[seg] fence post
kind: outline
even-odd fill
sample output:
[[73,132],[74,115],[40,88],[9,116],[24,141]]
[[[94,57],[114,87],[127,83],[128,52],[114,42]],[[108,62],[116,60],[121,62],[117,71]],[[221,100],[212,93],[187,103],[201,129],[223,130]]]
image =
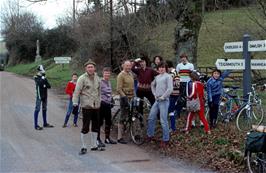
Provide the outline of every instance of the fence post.
[[243,95],[245,100],[248,99],[247,93],[248,94],[251,90],[251,65],[250,52],[248,50],[248,43],[250,40],[250,35],[246,34],[243,37],[243,58],[245,61],[245,67],[243,71]]

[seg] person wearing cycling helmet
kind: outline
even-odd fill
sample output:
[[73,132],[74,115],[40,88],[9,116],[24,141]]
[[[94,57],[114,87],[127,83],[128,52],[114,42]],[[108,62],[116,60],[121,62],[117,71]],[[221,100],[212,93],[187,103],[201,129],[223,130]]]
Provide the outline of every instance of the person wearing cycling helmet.
[[[45,76],[45,70],[43,65],[39,65],[37,69],[38,72],[37,73],[34,77],[36,92],[36,102],[34,114],[34,128],[37,130],[43,130],[43,128],[51,128],[55,126],[48,124],[47,122],[47,100],[48,94],[47,89],[50,89],[51,87],[46,77]],[[38,125],[38,115],[40,110],[41,104],[42,106],[43,124],[43,127]]]

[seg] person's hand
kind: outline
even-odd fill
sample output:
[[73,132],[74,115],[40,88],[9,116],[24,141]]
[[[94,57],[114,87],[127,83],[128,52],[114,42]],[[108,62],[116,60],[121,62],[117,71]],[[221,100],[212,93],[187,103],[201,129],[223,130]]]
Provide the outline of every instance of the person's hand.
[[165,99],[165,98],[161,96],[162,97],[158,97],[157,100],[160,101],[164,101]]
[[142,61],[140,60],[142,59],[138,58],[134,60],[136,61],[134,62],[137,62]]
[[78,110],[79,108],[77,104],[75,104],[74,103],[72,112],[74,115],[78,114]]
[[43,79],[45,79],[45,76],[40,77]]

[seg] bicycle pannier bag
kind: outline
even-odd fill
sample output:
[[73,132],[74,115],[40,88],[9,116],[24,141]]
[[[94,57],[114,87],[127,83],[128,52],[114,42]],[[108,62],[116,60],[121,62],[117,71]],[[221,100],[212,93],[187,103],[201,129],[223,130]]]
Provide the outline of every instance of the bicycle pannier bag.
[[252,152],[256,153],[257,152],[262,152],[266,153],[266,133],[259,132],[253,131],[251,132],[247,135],[246,144],[246,150]]

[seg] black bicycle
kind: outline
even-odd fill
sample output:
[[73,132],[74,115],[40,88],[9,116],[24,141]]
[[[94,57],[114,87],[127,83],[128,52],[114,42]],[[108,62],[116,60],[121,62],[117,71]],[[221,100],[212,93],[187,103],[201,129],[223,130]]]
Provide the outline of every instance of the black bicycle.
[[247,133],[246,144],[246,151],[245,149],[246,160],[247,166],[250,173],[265,173],[266,171],[266,133],[264,132],[250,131],[252,132]]
[[[138,97],[133,97],[133,98],[129,100],[128,105],[129,113],[124,122],[122,123],[124,127],[124,131],[127,132],[129,129],[130,133],[130,136],[132,140],[136,145],[140,145],[143,144],[146,136],[146,132],[147,118],[150,111],[151,105],[147,98],[142,99]],[[121,116],[121,112],[120,107],[118,108],[118,103],[119,98],[115,98],[114,101],[115,103],[113,109],[115,110],[111,113],[113,114],[112,119],[112,124],[111,128],[113,131],[119,122],[119,117]],[[140,105],[142,101],[143,107],[143,111],[140,110]]]

